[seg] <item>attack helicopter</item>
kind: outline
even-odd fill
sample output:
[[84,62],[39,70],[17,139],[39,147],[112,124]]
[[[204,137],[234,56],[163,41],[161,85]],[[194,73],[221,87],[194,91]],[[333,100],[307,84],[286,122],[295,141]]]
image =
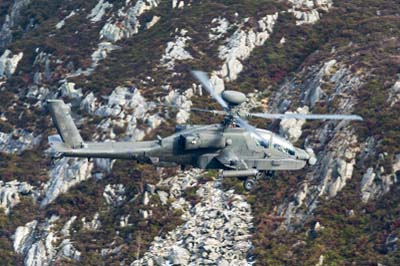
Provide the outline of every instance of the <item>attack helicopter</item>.
[[292,114],[248,113],[239,106],[247,100],[246,95],[238,91],[226,90],[219,94],[214,89],[206,73],[199,71],[192,71],[192,74],[208,92],[221,106],[223,110],[212,110],[196,108],[192,108],[193,111],[206,112],[224,116],[221,123],[206,125],[189,125],[177,126],[175,133],[167,137],[149,141],[113,142],[103,142],[99,143],[83,141],[74,123],[68,106],[61,100],[48,100],[49,111],[59,135],[50,136],[48,141],[58,156],[92,158],[127,159],[162,167],[187,166],[203,169],[218,169],[222,177],[244,178],[243,186],[249,192],[255,188],[258,179],[274,175],[274,171],[285,170],[298,170],[303,168],[307,165],[314,165],[317,160],[312,149],[304,149],[294,146],[291,142],[268,130],[257,128],[249,124],[245,118],[252,117],[271,119],[283,119],[287,118],[306,119],[363,120],[359,115],[324,114]]

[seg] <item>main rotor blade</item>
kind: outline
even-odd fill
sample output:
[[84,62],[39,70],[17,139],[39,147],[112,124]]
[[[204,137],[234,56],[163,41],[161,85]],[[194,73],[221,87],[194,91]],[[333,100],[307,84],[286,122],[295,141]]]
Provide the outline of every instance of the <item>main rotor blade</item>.
[[224,109],[228,109],[228,104],[224,101],[220,95],[216,93],[209,79],[207,74],[205,72],[196,70],[191,71],[192,74],[210,94]]
[[236,115],[235,114],[234,118],[236,122],[239,126],[243,128],[247,131],[254,134],[261,142],[260,144],[266,148],[268,148],[268,140],[262,137],[262,135],[257,132],[257,129],[253,126],[252,126],[245,120]]
[[269,119],[289,119],[293,118],[297,119],[314,120],[354,120],[361,121],[364,119],[360,116],[356,115],[348,115],[326,114],[301,114],[293,113],[281,114],[259,113],[249,113],[248,115],[251,117],[257,117]]
[[[211,113],[221,115],[226,115],[227,113],[226,111],[214,110],[198,108],[192,107],[194,108],[190,108],[190,111],[195,111]],[[153,103],[157,106],[160,106],[165,107],[177,109],[186,109],[177,105],[170,104],[158,103]]]

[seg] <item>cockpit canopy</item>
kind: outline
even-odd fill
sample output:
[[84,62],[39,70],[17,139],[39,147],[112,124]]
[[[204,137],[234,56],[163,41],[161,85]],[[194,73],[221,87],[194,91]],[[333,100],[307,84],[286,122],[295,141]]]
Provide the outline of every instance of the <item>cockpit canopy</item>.
[[[260,129],[257,129],[258,136],[255,134],[251,134],[253,138],[258,142],[256,143],[266,148],[271,148],[285,153],[292,156],[295,156],[295,149],[293,145],[290,142],[283,138],[269,131]],[[260,137],[261,135],[262,139]]]

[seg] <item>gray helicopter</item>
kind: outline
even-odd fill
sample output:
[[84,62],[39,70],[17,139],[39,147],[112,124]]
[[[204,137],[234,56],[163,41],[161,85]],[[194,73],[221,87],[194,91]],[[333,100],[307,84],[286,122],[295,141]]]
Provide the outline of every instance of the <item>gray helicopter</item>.
[[225,116],[220,124],[202,125],[186,125],[177,127],[174,134],[165,138],[157,137],[157,140],[132,142],[108,142],[96,143],[83,141],[72,119],[69,107],[61,100],[48,100],[49,110],[59,135],[50,136],[48,141],[58,156],[93,158],[128,159],[163,167],[183,166],[191,166],[203,169],[219,169],[221,177],[235,177],[244,179],[244,188],[249,191],[253,190],[258,179],[273,175],[276,170],[296,170],[304,168],[306,164],[314,165],[317,161],[312,149],[303,149],[296,147],[287,140],[270,131],[251,126],[244,118],[251,117],[257,117],[271,119],[282,119],[286,118],[305,119],[363,120],[359,115],[284,114],[254,113],[244,112],[239,106],[247,100],[245,94],[235,91],[226,90],[220,94],[216,93],[209,80],[206,73],[199,71],[192,71],[193,75],[210,94],[221,106],[224,110],[212,110],[193,108],[194,111],[207,112]]

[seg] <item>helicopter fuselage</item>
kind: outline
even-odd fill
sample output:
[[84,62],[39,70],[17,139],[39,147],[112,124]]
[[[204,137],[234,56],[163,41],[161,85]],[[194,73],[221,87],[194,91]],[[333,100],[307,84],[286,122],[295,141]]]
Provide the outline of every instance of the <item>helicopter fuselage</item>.
[[254,169],[258,171],[295,170],[303,168],[309,158],[309,154],[304,150],[294,147],[290,142],[267,130],[257,129],[257,131],[267,142],[259,140],[257,136],[241,128],[235,127],[225,127],[219,124],[200,126],[183,126],[174,134],[165,138],[151,141],[125,142],[104,142],[100,143],[86,142],[79,149],[69,149],[57,148],[64,156],[75,157],[122,159],[136,160],[143,163],[148,163],[164,167],[180,165],[184,166],[188,165],[203,169],[218,169],[238,171],[238,173],[248,173],[244,170]]

